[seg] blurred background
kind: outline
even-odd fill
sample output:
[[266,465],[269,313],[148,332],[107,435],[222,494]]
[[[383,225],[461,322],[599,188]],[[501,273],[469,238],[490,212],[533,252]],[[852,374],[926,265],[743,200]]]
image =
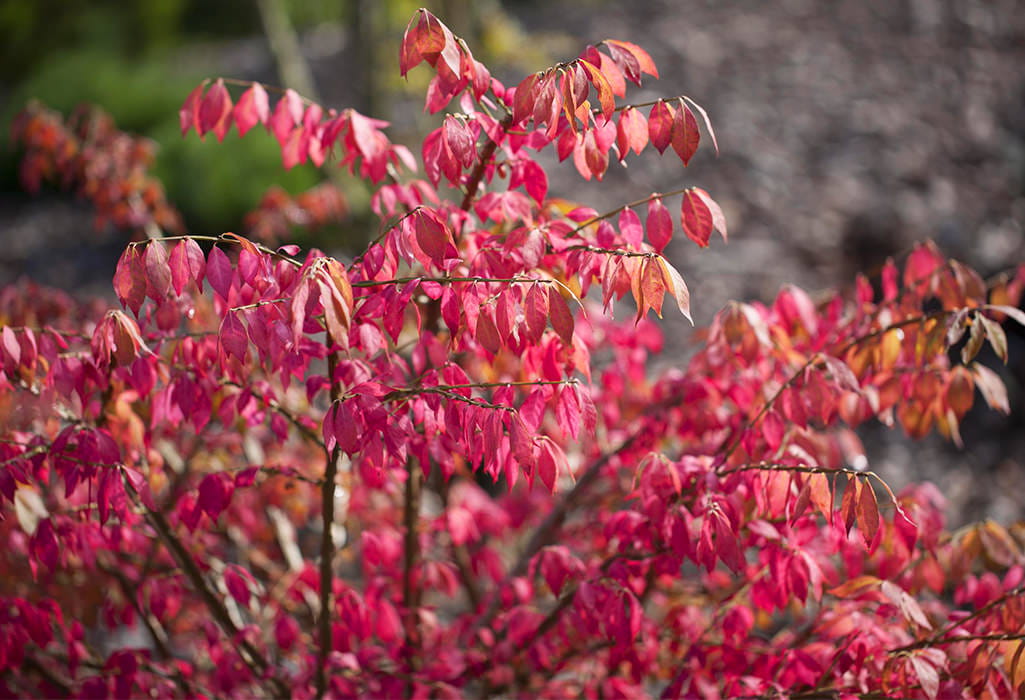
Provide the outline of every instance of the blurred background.
[[[795,283],[812,292],[849,285],[858,271],[871,272],[925,237],[987,276],[1025,260],[1025,4],[1014,0],[711,0],[623,2],[596,0],[216,0],[0,0],[0,117],[5,125],[32,97],[65,114],[84,101],[107,109],[122,130],[149,137],[159,148],[153,168],[191,233],[234,231],[273,184],[295,195],[326,179],[310,165],[283,172],[277,143],[262,130],[217,141],[180,136],[177,111],[187,93],[204,77],[228,76],[293,87],[329,107],[350,107],[393,122],[392,139],[409,145],[438,122],[421,111],[428,71],[415,69],[407,82],[398,76],[397,51],[406,23],[419,4],[427,4],[508,85],[605,37],[633,41],[652,53],[662,76],[628,95],[633,102],[686,93],[708,110],[722,147],[718,159],[706,141],[686,171],[675,156],[631,158],[626,169],[612,166],[604,186],[582,182],[570,164],[553,165],[553,193],[602,209],[659,191],[697,183],[721,203],[729,223],[731,242],[700,251],[684,240],[671,246],[667,254],[688,280],[697,324],[707,323],[728,299],[771,301],[783,283]],[[912,444],[871,427],[863,431],[873,466],[898,486],[912,479],[932,478],[952,502],[955,523],[988,515],[1005,522],[1023,519],[1025,342],[1020,328],[1008,327],[1013,367],[988,360],[1005,378],[1017,413],[1008,419],[984,410],[973,412],[962,452],[934,440]],[[110,275],[129,234],[116,230],[94,231],[90,206],[53,189],[29,198],[18,183],[16,152],[6,145],[0,151],[0,283],[27,275],[51,285],[110,296]],[[352,181],[342,181],[351,209],[345,222],[304,236],[302,242],[352,253],[376,226],[366,214],[367,193]],[[667,313],[665,363],[681,362],[694,333],[688,324]]]

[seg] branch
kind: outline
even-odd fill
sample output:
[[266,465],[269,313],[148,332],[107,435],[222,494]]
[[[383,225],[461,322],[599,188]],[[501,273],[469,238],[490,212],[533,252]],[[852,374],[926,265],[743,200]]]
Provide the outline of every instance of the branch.
[[[325,476],[321,485],[322,533],[320,552],[320,616],[318,620],[319,649],[316,676],[316,699],[320,700],[325,694],[327,686],[327,676],[326,672],[327,660],[332,646],[331,617],[333,586],[333,561],[335,550],[333,538],[333,530],[335,518],[335,498],[337,467],[341,452],[337,444],[330,452],[325,449],[326,459]],[[341,400],[341,389],[335,378],[338,360],[337,352],[328,352],[328,374],[332,401]],[[334,344],[329,333],[325,339],[329,348]]]
[[501,599],[500,593],[513,579],[525,575],[531,560],[542,548],[552,542],[557,532],[562,525],[571,509],[576,506],[593,483],[599,478],[601,471],[612,459],[628,449],[638,440],[640,433],[635,433],[613,450],[603,454],[590,464],[571,490],[566,492],[534,532],[527,545],[494,594],[487,610],[474,626],[474,630],[488,626],[498,612]]
[[[250,641],[241,635],[223,603],[209,585],[197,563],[173,531],[163,514],[159,511],[150,509],[143,504],[139,494],[134,485],[122,472],[122,480],[128,493],[137,507],[142,508],[147,520],[159,535],[217,623],[242,650],[240,656],[246,664],[257,676],[262,677],[271,668],[269,663]],[[268,693],[272,697],[282,697],[288,695],[288,689],[280,679],[272,676],[269,680],[273,689]]]
[[[494,154],[498,146],[497,142],[489,138],[488,142],[484,146],[479,153],[477,162],[467,181],[465,194],[460,206],[463,211],[469,211],[485,173],[487,165]],[[507,133],[512,123],[512,114],[508,114],[499,124],[502,129],[503,133]]]
[[405,692],[407,698],[413,697],[415,686],[413,678],[418,655],[419,639],[419,591],[414,580],[414,573],[419,561],[419,542],[418,523],[421,495],[421,470],[414,463],[412,459],[408,459],[406,465],[407,474],[403,517],[405,529],[403,577],[403,605],[406,619],[405,624],[406,641],[403,651],[406,662],[407,671],[410,675]]
[[655,193],[620,206],[614,209],[594,217],[572,229],[567,235],[574,235],[582,230],[599,222],[610,218],[628,208],[639,206],[654,200],[683,193],[690,189],[690,187],[685,187],[663,193]]
[[1020,585],[988,603],[973,613],[964,618],[952,622],[932,636],[924,640],[890,650],[889,654],[896,654],[936,645],[961,641],[983,640],[1006,641],[1025,638],[1025,635],[985,635],[973,636],[963,635],[951,637],[946,637],[950,632],[970,621],[979,618],[999,605],[1013,598],[1017,598],[1025,593],[1025,585]]

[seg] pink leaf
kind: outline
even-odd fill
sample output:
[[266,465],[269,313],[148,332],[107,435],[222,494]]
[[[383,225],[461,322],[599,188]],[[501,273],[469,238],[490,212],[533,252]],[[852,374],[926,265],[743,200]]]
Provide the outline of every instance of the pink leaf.
[[253,83],[250,88],[243,93],[234,109],[234,117],[240,136],[244,136],[247,132],[257,124],[266,124],[269,118],[269,103],[267,94],[263,86],[259,83]]
[[672,135],[674,116],[672,108],[660,99],[652,108],[648,120],[649,137],[652,144],[662,154],[672,141]]
[[199,245],[191,238],[180,241],[173,249],[169,261],[171,276],[171,282],[176,294],[180,296],[186,284],[190,281],[194,281],[201,288],[205,266],[205,259]]
[[208,131],[212,131],[219,141],[223,141],[225,135],[230,127],[230,117],[232,110],[232,101],[222,79],[218,79],[207,93],[199,107],[197,128],[201,136]]
[[566,466],[565,456],[561,449],[549,438],[542,436],[538,442],[540,447],[537,459],[537,473],[549,491],[554,492],[556,483],[560,473],[565,470]]
[[230,261],[227,256],[216,244],[211,249],[207,259],[206,276],[214,291],[227,301],[233,278],[233,269]]
[[207,83],[206,79],[190,92],[179,112],[180,124],[181,132],[183,136],[187,133],[189,129],[195,126],[199,129],[198,120],[198,116],[203,93]]
[[618,223],[620,232],[627,243],[633,250],[640,250],[643,241],[644,233],[639,217],[627,206],[620,214]]

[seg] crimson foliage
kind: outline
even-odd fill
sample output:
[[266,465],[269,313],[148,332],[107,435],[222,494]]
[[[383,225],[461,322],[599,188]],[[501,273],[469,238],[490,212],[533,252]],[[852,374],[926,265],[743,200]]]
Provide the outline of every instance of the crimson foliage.
[[[382,232],[352,264],[287,245],[275,250],[241,236],[157,236],[127,246],[113,282],[124,309],[98,314],[55,293],[9,289],[0,294],[1,557],[0,690],[5,696],[334,696],[709,697],[1010,697],[1024,686],[1025,571],[1017,540],[996,522],[944,532],[941,494],[926,484],[895,494],[870,470],[853,427],[874,418],[919,438],[934,429],[956,441],[977,389],[989,407],[1009,410],[999,376],[973,359],[985,342],[1006,359],[1005,319],[1019,321],[1025,269],[989,282],[927,243],[884,269],[876,287],[866,279],[818,301],[788,286],[769,305],[732,303],[717,315],[690,364],[653,379],[646,369],[662,338],[648,311],[660,314],[666,295],[689,316],[688,287],[662,253],[677,229],[700,246],[727,230],[721,209],[696,186],[654,195],[603,214],[548,198],[548,176],[532,153],[551,148],[589,180],[649,144],[689,162],[709,122],[689,97],[617,106],[628,85],[658,73],[649,55],[630,42],[606,40],[507,89],[431,14],[421,9],[410,23],[400,48],[403,74],[425,61],[434,72],[425,103],[431,113],[459,104],[422,143],[422,180],[412,153],[388,140],[385,123],[348,110],[335,114],[287,90],[273,103],[263,85],[251,84],[233,101],[226,79],[197,87],[181,108],[182,129],[223,136],[264,125],[281,143],[285,166],[334,158],[372,186]],[[19,122],[33,177],[72,167],[41,137],[38,111]],[[134,189],[124,204],[152,229],[163,206],[140,209]],[[636,318],[614,321],[615,303],[630,294]]]

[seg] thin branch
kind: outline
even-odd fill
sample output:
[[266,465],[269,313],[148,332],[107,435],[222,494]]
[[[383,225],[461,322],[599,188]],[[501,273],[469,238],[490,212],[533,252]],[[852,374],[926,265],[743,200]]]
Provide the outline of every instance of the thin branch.
[[[243,653],[239,654],[243,660],[257,676],[262,677],[272,668],[266,658],[240,632],[223,603],[210,586],[195,560],[173,531],[163,514],[158,510],[153,510],[145,506],[132,481],[122,471],[122,480],[127,491],[136,506],[144,509],[146,519],[157,532],[217,623],[233,642],[238,644]],[[280,697],[288,695],[288,689],[282,681],[276,677],[271,677],[269,681],[273,688],[268,694],[273,697]]]
[[[995,637],[993,635],[971,636],[963,635],[952,637],[945,636],[955,629],[974,619],[978,618],[992,610],[999,605],[1009,600],[1025,594],[1025,585],[1020,585],[988,603],[966,617],[952,622],[935,634],[924,640],[890,650],[889,654],[896,654],[945,643],[959,641],[983,640]],[[1010,638],[1023,638],[1022,634],[1015,637]],[[994,635],[1000,637],[1005,635]]]
[[565,492],[553,508],[534,532],[528,543],[492,597],[488,608],[474,626],[475,630],[487,627],[498,613],[501,602],[500,592],[514,579],[526,574],[531,560],[543,547],[551,543],[569,513],[582,499],[587,490],[599,477],[603,468],[614,458],[631,447],[639,439],[640,433],[635,433],[621,443],[617,448],[603,454],[591,463],[569,491]]
[[523,277],[500,278],[490,277],[437,277],[412,276],[408,277],[396,278],[384,280],[371,280],[352,282],[351,287],[370,287],[394,284],[403,284],[415,281],[426,282],[432,282],[440,284],[449,284],[458,282],[499,283],[507,284],[522,283],[533,283],[554,284],[556,280],[550,279]]
[[[335,523],[335,499],[337,468],[341,453],[340,447],[336,445],[330,452],[325,449],[326,461],[324,480],[321,486],[322,530],[320,554],[320,615],[318,621],[319,648],[316,678],[316,698],[320,700],[325,694],[327,687],[327,661],[332,645],[331,615],[333,603],[333,562],[335,551],[335,544],[333,540],[333,530]],[[332,401],[341,400],[341,388],[336,379],[338,356],[336,352],[328,351],[328,374]],[[329,348],[334,344],[329,333],[325,339]]]
[[[451,544],[452,554],[462,583],[472,607],[475,611],[479,607],[481,600],[481,594],[474,576],[468,550],[465,544],[457,544],[453,540]],[[443,509],[446,513],[449,508],[449,496],[452,481],[446,479],[440,490],[440,494]]]
[[567,235],[573,235],[599,222],[610,218],[628,208],[639,206],[654,200],[683,193],[690,189],[690,187],[685,187],[663,193],[655,193],[620,206],[614,209],[594,217],[582,223],[570,231]]

